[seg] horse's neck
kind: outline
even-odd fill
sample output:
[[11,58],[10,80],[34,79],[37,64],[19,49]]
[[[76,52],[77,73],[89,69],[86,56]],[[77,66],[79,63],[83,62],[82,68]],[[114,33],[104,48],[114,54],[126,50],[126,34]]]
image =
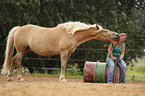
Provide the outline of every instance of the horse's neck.
[[91,30],[87,30],[87,31],[76,32],[73,37],[73,38],[75,41],[77,46],[87,41],[95,39],[94,36],[96,35],[92,34],[93,33],[89,31]]

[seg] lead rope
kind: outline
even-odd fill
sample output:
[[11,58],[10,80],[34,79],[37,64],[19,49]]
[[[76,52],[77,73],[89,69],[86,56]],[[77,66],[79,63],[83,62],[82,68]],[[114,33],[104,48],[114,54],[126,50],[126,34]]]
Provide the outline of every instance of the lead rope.
[[124,70],[119,62],[118,63],[119,65],[125,74],[129,80],[131,84],[133,84],[131,80]]

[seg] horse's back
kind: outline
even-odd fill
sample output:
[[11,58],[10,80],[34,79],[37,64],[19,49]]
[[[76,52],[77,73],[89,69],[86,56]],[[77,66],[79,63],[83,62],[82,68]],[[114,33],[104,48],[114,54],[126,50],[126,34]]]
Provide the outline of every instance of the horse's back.
[[37,26],[38,25],[26,24],[28,25],[21,26],[17,31],[15,34],[15,38],[21,38],[19,37],[23,38],[22,37],[26,38],[30,38],[34,36],[39,36],[44,34],[48,34],[49,32],[53,32],[53,28],[49,28]]
[[[70,38],[68,34],[66,34],[68,33],[63,31],[65,31],[62,27],[62,29],[58,27],[50,28],[40,27],[40,26],[28,24],[28,25],[23,26],[19,28],[19,29],[15,35],[15,44],[18,50],[19,49],[26,48],[28,45],[31,49],[31,50],[40,55],[49,56],[54,55],[58,55],[59,53],[60,44],[62,43],[66,45],[66,46],[71,43],[68,43]],[[68,44],[65,44],[66,43]]]
[[33,31],[42,31],[47,30],[48,31],[53,29],[54,28],[49,28],[43,27],[36,25],[30,24],[28,24],[23,26],[19,29],[21,30],[30,31],[28,32]]

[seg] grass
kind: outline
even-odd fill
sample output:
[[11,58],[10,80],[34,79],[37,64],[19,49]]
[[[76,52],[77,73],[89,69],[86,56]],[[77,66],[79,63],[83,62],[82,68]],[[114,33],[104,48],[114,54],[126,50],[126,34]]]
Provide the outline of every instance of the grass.
[[[55,77],[59,77],[60,75],[60,71],[58,70],[56,71],[51,72],[53,73],[40,73],[36,71],[31,74],[28,75],[39,76],[44,76]],[[65,77],[67,78],[71,78],[82,79],[83,77],[84,76],[80,75],[80,73],[74,74],[76,73],[72,73],[71,71],[66,71]]]
[[[140,82],[145,82],[145,72],[139,72],[134,70],[128,69],[127,72],[127,74],[131,80],[131,81]],[[126,76],[126,81],[130,81],[129,80]]]
[[[34,74],[30,74],[28,75],[35,76],[43,76],[54,77],[58,77],[59,79],[60,74],[50,74],[38,73],[32,73]],[[82,75],[78,75],[74,76],[75,75],[70,75],[66,74],[65,77],[68,78],[83,79],[82,78],[84,77]]]
[[[128,77],[132,80],[130,81],[141,82],[145,82],[145,57],[143,58],[138,59],[138,62],[133,61],[135,62],[133,62],[134,67],[128,66],[127,72],[126,81],[129,81]],[[70,68],[74,70],[70,71],[66,71],[66,78],[77,78],[82,79],[83,77],[81,74],[80,76],[81,72],[75,71],[78,69],[77,65],[73,65],[75,66],[70,66]],[[60,71],[54,71],[54,72],[50,74],[51,73],[47,74],[40,74],[39,72],[35,72],[31,75],[44,76],[59,77],[60,75]]]
[[[133,61],[135,62],[133,62],[134,67],[128,66],[127,72],[126,81],[129,81],[129,78],[128,80],[127,76],[132,80],[130,81],[140,82],[145,82],[145,57],[143,58],[138,59],[138,62]],[[80,72],[75,70],[79,69],[78,68],[77,65],[72,66],[70,68],[74,70],[70,71],[66,71],[66,76],[65,74],[66,78],[75,78],[82,79],[83,77],[83,76],[79,74],[83,74]],[[36,71],[34,72],[32,72],[34,73],[30,75],[39,76],[44,76],[59,77],[60,75],[60,71],[54,71],[51,73],[46,74],[44,73],[40,73]]]
[[[132,81],[141,82],[145,82],[145,56],[144,58],[140,58],[139,57],[138,62],[133,61],[135,62],[133,62],[134,67],[132,67],[128,66],[127,74]],[[128,77],[127,79],[126,77],[126,81],[129,81]]]
[[[145,82],[145,57],[143,58],[138,59],[138,62],[133,62],[134,67],[128,66],[127,73],[128,77],[132,80],[130,81],[140,82]],[[77,72],[78,68],[76,64],[75,65],[68,67],[73,70],[70,71],[66,71],[66,78],[73,78],[82,79],[83,77],[82,72],[78,71]],[[41,73],[37,70],[31,74],[27,74],[29,75],[36,76],[44,76],[55,77],[59,77],[60,75],[60,71],[58,71],[60,70],[54,71],[51,73]],[[129,81],[129,80],[126,75],[126,81]],[[27,75],[25,73],[21,73],[23,74]]]

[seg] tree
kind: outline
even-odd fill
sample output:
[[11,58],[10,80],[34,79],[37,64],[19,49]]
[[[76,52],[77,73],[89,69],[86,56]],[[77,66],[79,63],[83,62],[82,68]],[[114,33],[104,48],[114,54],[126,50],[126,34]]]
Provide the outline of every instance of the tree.
[[[32,24],[48,27],[54,27],[58,24],[70,21],[80,21],[85,23],[92,24],[96,23],[101,25],[105,28],[115,31],[119,33],[127,33],[128,37],[126,41],[125,40],[126,46],[125,60],[129,63],[131,60],[136,58],[136,56],[142,56],[143,54],[143,48],[145,45],[144,40],[145,42],[144,19],[144,13],[145,15],[144,8],[144,0],[29,0],[23,0],[19,1],[15,0],[1,0],[0,3],[0,39],[2,43],[4,43],[10,29],[14,27],[15,26],[20,25],[20,26],[31,23]],[[80,45],[77,49],[76,52],[72,55],[70,59],[75,59],[96,61],[98,60],[105,61],[107,52],[107,46],[105,49],[104,45],[104,42],[93,40]],[[37,67],[38,66],[42,66],[47,63],[60,63],[61,62],[53,61],[48,61],[40,60],[38,63],[35,59],[34,61]],[[23,62],[27,63],[27,57],[38,57],[38,55],[31,53],[30,53],[26,55],[25,54]],[[0,53],[1,56],[3,56],[5,48],[5,46],[1,46],[2,51]],[[57,66],[54,64],[49,64],[51,65],[46,65],[46,67],[55,67]],[[84,62],[81,62],[79,66],[81,68],[83,68]],[[51,58],[56,58],[58,59],[60,57],[48,57]],[[33,66],[29,64],[25,65],[34,67]],[[0,58],[2,62],[4,58]],[[90,48],[93,50],[91,50],[86,50]],[[39,56],[39,58],[45,58],[43,57]],[[68,62],[72,64],[74,62]],[[94,50],[95,49],[101,49],[99,50]],[[2,65],[3,61],[2,64],[0,61],[0,65]],[[60,65],[59,65],[56,67],[60,67]],[[43,61],[44,63],[40,62]]]

